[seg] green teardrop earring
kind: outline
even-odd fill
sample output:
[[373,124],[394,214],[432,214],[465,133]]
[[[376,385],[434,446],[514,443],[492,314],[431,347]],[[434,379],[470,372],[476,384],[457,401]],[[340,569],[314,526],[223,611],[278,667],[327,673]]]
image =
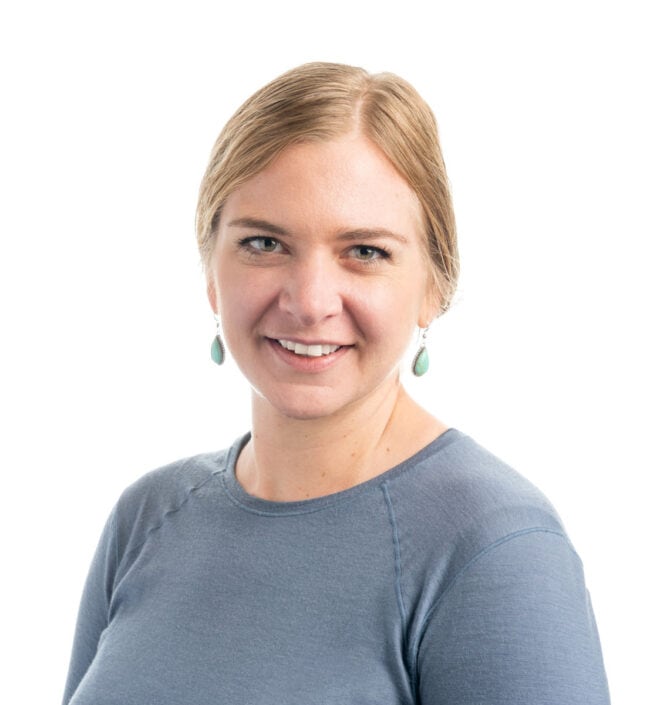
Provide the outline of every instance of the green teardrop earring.
[[225,359],[225,352],[224,345],[221,338],[220,331],[220,319],[216,314],[215,319],[216,319],[217,331],[211,346],[211,359],[218,365],[222,365]]
[[413,360],[412,371],[415,376],[420,377],[424,375],[429,370],[429,357],[426,345],[426,339],[428,331],[428,326],[423,331],[420,346]]

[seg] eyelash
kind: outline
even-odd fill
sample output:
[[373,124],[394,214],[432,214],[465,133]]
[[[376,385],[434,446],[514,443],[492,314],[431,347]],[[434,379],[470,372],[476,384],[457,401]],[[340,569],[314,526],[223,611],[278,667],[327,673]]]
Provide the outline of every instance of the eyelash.
[[[249,236],[238,241],[239,247],[246,250],[252,254],[279,254],[279,252],[271,250],[267,250],[256,246],[257,242],[271,241],[277,247],[283,247],[281,243],[276,238],[269,236]],[[349,252],[355,252],[359,250],[368,250],[370,253],[378,256],[371,256],[367,259],[354,258],[364,265],[375,265],[378,261],[389,260],[393,254],[386,248],[363,244],[358,244],[349,248]]]
[[367,259],[361,259],[356,257],[362,264],[373,264],[380,260],[387,260],[391,258],[391,252],[381,247],[359,244],[350,248],[351,251],[363,250],[367,250],[378,257],[370,257]]
[[271,241],[281,247],[281,243],[276,238],[269,236],[251,236],[239,240],[238,244],[241,249],[245,249],[253,253],[259,253],[268,254],[272,252],[259,248],[255,246],[255,243],[259,241]]

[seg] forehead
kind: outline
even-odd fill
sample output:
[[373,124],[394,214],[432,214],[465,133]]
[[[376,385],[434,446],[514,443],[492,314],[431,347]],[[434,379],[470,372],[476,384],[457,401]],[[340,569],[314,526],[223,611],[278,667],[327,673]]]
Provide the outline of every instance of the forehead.
[[393,230],[409,237],[422,232],[421,208],[414,192],[389,160],[375,144],[360,134],[353,134],[329,141],[312,141],[290,145],[267,167],[237,188],[228,198],[223,211],[232,218],[238,216],[267,217],[290,227],[381,227]]

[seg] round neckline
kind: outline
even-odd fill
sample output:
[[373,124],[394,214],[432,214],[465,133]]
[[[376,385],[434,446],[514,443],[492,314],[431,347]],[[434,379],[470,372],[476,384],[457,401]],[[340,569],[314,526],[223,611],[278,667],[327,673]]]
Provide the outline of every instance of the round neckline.
[[286,516],[316,512],[352,499],[366,491],[393,479],[463,436],[457,429],[449,428],[428,444],[407,459],[372,478],[347,489],[338,492],[309,499],[285,502],[268,500],[249,494],[239,482],[236,476],[236,463],[240,452],[251,438],[250,431],[235,441],[228,453],[224,470],[220,476],[227,494],[233,503],[251,512],[263,515]]

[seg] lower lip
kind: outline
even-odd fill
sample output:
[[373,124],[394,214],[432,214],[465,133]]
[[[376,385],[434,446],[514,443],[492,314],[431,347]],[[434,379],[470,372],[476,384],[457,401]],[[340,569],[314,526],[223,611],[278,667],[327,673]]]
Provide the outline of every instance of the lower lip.
[[343,346],[334,352],[326,355],[318,356],[308,356],[298,355],[291,351],[283,347],[275,340],[268,338],[266,340],[277,357],[289,366],[297,371],[309,373],[315,373],[324,371],[333,365],[346,354],[348,353],[352,346]]

